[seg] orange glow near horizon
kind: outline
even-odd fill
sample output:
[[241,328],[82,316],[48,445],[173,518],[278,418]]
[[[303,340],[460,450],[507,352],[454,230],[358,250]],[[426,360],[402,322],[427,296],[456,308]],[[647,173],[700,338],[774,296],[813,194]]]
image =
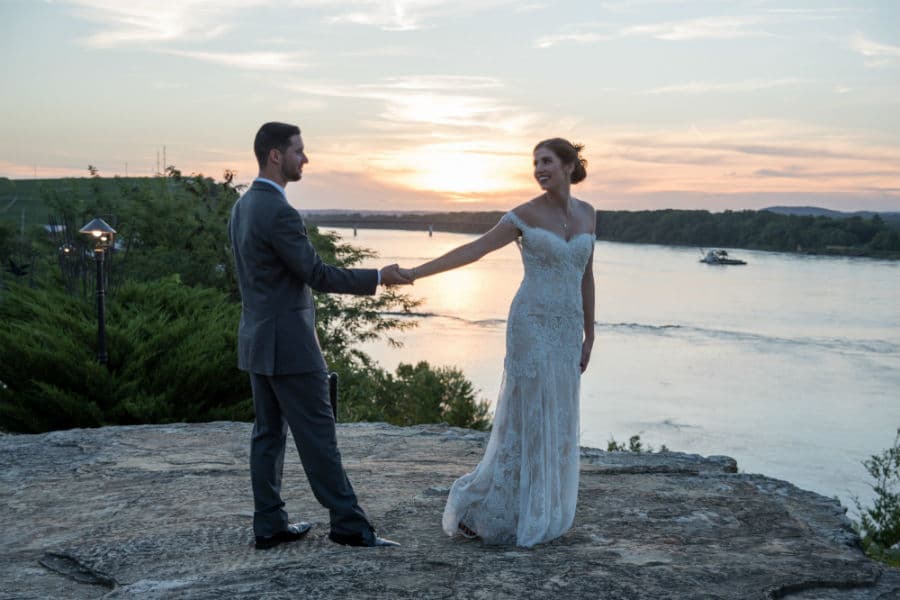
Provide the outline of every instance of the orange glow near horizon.
[[[562,132],[586,144],[585,155],[589,162],[587,181],[572,188],[572,194],[601,208],[613,201],[635,209],[659,207],[626,200],[648,194],[714,195],[749,194],[854,194],[863,197],[895,198],[900,188],[900,152],[889,144],[879,145],[851,136],[841,137],[790,122],[762,121],[727,124],[717,128],[645,131]],[[305,170],[303,183],[290,185],[289,196],[298,208],[350,208],[392,210],[481,210],[510,208],[541,193],[531,175],[531,136],[474,129],[470,140],[422,143],[414,137],[388,138],[366,135],[353,139],[308,139],[311,161]],[[185,173],[201,173],[219,180],[226,169],[237,171],[236,183],[249,183],[256,176],[256,165],[250,156],[240,160],[217,159],[174,165]],[[30,166],[0,162],[0,174],[23,179],[38,177],[88,177],[87,168]],[[101,176],[125,175],[98,164]],[[136,160],[129,162],[131,176],[150,175],[138,172]],[[682,198],[681,206],[689,207],[691,200]]]
[[464,144],[433,144],[390,153],[372,160],[370,164],[375,168],[375,176],[389,183],[419,191],[437,192],[460,198],[473,194],[489,194],[519,189],[523,186],[522,158],[508,153],[487,151],[472,148]]

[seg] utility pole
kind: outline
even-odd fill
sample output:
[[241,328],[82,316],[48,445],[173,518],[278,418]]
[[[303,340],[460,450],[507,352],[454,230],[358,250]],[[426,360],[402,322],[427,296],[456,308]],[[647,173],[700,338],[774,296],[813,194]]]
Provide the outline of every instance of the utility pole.
[[160,174],[160,157],[159,152],[157,149],[156,156],[156,175],[159,176]]

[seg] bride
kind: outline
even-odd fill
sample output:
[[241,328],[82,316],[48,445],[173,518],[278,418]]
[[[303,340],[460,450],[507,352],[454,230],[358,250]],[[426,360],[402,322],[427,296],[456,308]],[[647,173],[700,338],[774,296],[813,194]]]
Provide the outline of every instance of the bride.
[[410,279],[422,278],[469,264],[519,238],[525,276],[512,302],[508,319],[503,379],[490,437],[483,458],[474,471],[459,478],[452,486],[443,516],[443,529],[447,534],[481,538],[484,542],[528,547],[557,538],[570,528],[574,520],[579,478],[579,380],[589,361],[594,338],[594,282],[592,266],[596,218],[592,206],[570,196],[570,186],[586,178],[585,160],[579,155],[583,147],[558,137],[539,142],[533,150],[534,176],[544,193],[506,213],[495,227],[481,237],[410,270],[403,270]]

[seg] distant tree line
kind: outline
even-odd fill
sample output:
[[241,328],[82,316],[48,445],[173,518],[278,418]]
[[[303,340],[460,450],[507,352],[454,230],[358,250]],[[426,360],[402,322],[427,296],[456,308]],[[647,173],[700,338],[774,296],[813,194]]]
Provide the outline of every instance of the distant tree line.
[[877,215],[867,219],[857,216],[845,218],[787,215],[766,211],[726,211],[722,213],[713,213],[703,210],[658,210],[654,211],[597,211],[597,239],[621,242],[703,246],[720,246],[789,252],[827,253],[892,257],[900,257],[900,232]]
[[[756,249],[760,250],[900,258],[900,224],[886,221],[876,214],[869,218],[856,215],[843,218],[789,215],[762,210],[729,211],[714,213],[704,210],[682,210],[668,209],[649,211],[597,211],[597,238],[606,241]],[[469,233],[483,233],[495,225],[504,213],[497,211],[477,212],[421,213],[313,213],[307,216],[312,222],[330,226],[396,229],[431,229],[438,231]]]
[[373,213],[347,212],[312,212],[304,213],[305,220],[314,224],[336,227],[353,227],[396,230],[427,230],[430,226],[433,230],[455,233],[484,233],[496,224],[504,213],[497,211],[476,211],[412,213]]

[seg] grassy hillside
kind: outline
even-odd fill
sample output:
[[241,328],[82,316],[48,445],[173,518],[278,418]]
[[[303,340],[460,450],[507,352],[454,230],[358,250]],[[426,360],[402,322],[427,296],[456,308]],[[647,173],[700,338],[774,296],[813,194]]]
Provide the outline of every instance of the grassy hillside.
[[[26,231],[37,225],[48,224],[49,216],[56,212],[48,206],[48,200],[55,197],[72,198],[97,196],[117,193],[124,187],[134,186],[141,182],[146,182],[148,178],[99,178],[84,177],[78,178],[11,180],[7,178],[0,178],[0,224],[6,224],[13,227],[15,231],[19,231],[24,219],[24,224]],[[160,186],[166,185],[166,178],[159,177]]]
[[46,223],[48,212],[40,193],[41,186],[50,185],[58,185],[60,180],[19,180],[15,181],[5,178],[0,178],[0,221],[13,222],[18,227],[22,220],[24,211],[25,226],[28,227],[37,223]]

